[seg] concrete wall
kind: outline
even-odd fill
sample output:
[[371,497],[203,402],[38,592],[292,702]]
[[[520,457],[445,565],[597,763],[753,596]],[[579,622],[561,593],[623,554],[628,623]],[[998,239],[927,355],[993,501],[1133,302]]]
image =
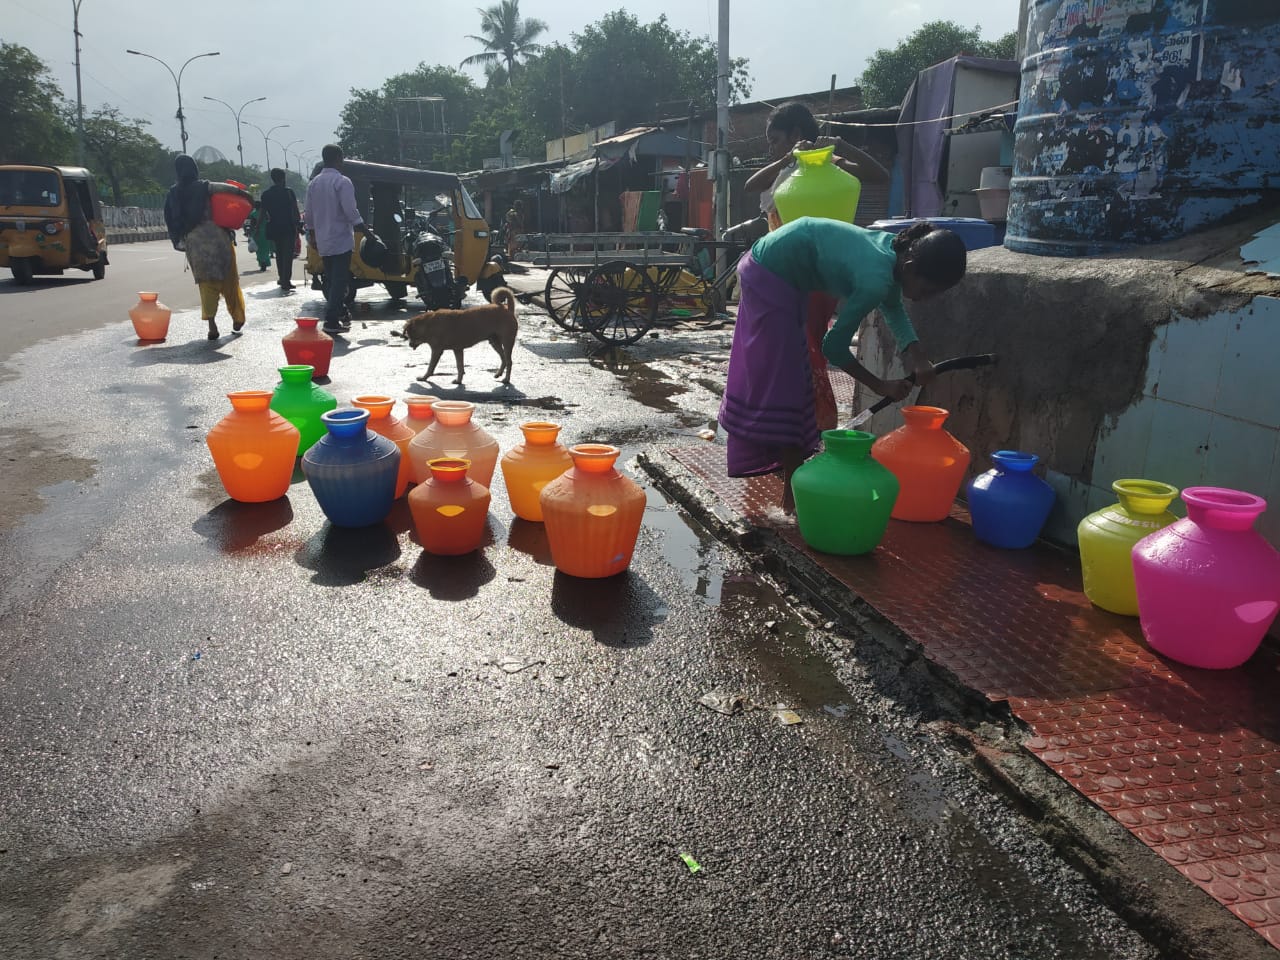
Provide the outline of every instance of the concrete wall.
[[[1275,357],[1280,354],[1280,277],[1246,273],[1239,247],[1278,218],[1276,210],[1266,216],[1133,254],[1074,259],[1033,257],[998,248],[972,252],[966,281],[944,297],[907,306],[932,359],[994,351],[1001,359],[990,371],[944,375],[919,399],[953,411],[946,427],[973,450],[973,473],[988,469],[990,451],[1011,447],[1039,454],[1059,500],[1045,534],[1073,545],[1075,525],[1085,514],[1114,502],[1109,484],[1123,476],[1156,479],[1181,487],[1200,484],[1235,487],[1266,497],[1272,505],[1257,528],[1280,547],[1280,388]],[[864,326],[859,355],[875,371],[898,369],[892,341],[878,318]],[[893,408],[873,418],[870,430],[881,435],[902,423]]]
[[163,210],[159,208],[125,207],[116,207],[103,205],[103,218],[107,233],[108,243],[145,242],[167,238]]

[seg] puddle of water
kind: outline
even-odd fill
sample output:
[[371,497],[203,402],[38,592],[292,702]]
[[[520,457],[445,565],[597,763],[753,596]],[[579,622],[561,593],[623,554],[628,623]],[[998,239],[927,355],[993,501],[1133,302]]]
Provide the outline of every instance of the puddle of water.
[[592,366],[615,373],[633,400],[651,409],[669,413],[678,411],[681,407],[676,403],[672,402],[670,398],[686,392],[686,386],[641,363],[635,362],[628,352],[618,347],[594,354],[588,358]]
[[645,484],[647,503],[644,520],[645,528],[660,533],[659,548],[664,558],[680,576],[681,580],[701,598],[711,603],[720,602],[725,575],[725,570],[718,543],[706,532],[694,527],[690,521],[653,486]]

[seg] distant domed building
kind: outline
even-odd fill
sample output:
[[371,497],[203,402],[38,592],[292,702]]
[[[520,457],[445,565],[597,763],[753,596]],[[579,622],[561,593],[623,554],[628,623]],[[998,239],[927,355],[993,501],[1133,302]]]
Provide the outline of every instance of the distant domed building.
[[205,145],[195,150],[191,155],[194,160],[199,164],[209,164],[217,162],[226,161],[227,157],[219,150],[213,146]]

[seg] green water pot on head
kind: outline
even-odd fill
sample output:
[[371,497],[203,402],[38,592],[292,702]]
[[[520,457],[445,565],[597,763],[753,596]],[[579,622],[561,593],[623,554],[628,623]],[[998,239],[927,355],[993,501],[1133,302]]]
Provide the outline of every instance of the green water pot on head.
[[824,450],[797,469],[791,480],[800,535],[810,547],[821,552],[843,555],[856,555],[871,552],[882,538],[899,491],[899,481],[889,470],[869,456],[875,435],[855,430],[829,430],[822,433]]

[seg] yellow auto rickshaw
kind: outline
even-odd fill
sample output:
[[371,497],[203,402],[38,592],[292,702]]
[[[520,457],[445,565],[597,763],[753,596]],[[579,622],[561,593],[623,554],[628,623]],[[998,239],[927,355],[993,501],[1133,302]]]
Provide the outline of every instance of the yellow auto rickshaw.
[[95,279],[103,279],[108,264],[106,234],[101,205],[92,173],[82,167],[24,164],[0,164],[0,267],[9,267],[17,284],[28,284],[36,274],[60,275],[72,268],[91,272]]
[[[456,174],[349,159],[344,159],[340,169],[354,183],[357,206],[364,221],[371,226],[381,245],[353,236],[352,281],[346,298],[350,301],[358,288],[382,283],[394,300],[406,299],[411,284],[429,309],[459,306],[467,288],[478,283],[485,292],[501,283],[500,268],[488,261],[490,227]],[[320,289],[324,263],[313,243],[308,242],[306,268],[313,276],[313,287]]]

